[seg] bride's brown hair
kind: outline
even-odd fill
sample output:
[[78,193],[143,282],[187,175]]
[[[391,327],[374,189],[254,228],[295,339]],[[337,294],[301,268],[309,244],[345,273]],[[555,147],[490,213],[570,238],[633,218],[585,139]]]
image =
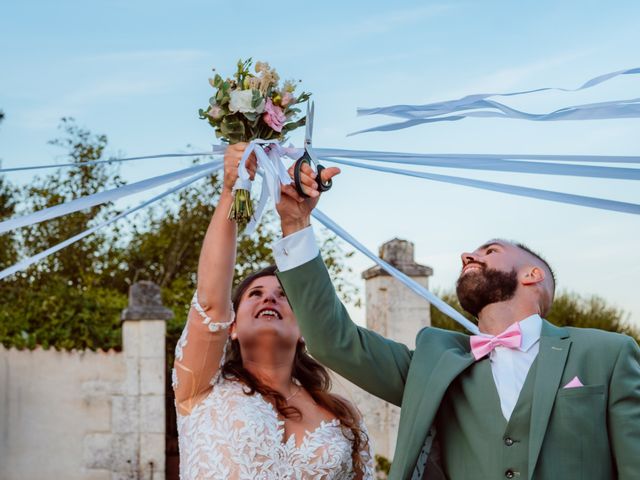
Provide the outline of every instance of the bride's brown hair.
[[[303,342],[298,342],[293,363],[292,378],[300,384],[311,396],[316,403],[332,413],[339,420],[344,435],[352,444],[352,459],[355,472],[364,472],[364,460],[361,454],[368,442],[367,436],[359,426],[359,416],[353,407],[341,398],[330,393],[331,385],[331,378],[326,368],[311,357],[307,352]],[[302,414],[298,408],[289,405],[283,395],[262,383],[243,366],[239,343],[237,339],[230,342],[221,372],[225,379],[237,379],[249,388],[244,392],[248,395],[252,395],[257,392],[272,403],[280,414],[286,418],[301,418]],[[239,304],[243,294],[254,280],[267,276],[275,276],[276,266],[270,266],[248,276],[236,287],[232,296],[234,311],[238,311]]]

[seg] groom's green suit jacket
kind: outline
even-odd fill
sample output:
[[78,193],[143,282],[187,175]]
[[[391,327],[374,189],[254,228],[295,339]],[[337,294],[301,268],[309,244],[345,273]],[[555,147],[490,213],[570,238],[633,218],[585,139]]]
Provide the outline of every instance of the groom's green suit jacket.
[[[640,479],[640,350],[634,340],[627,336],[589,329],[559,328],[543,321],[531,410],[527,465],[528,479]],[[311,354],[325,365],[372,394],[401,407],[398,438],[389,479],[410,479],[427,435],[435,420],[448,387],[462,372],[473,364],[468,335],[434,328],[424,328],[417,334],[415,351],[354,324],[337,296],[322,259],[319,257],[291,270],[277,273],[287,295]],[[584,386],[566,389],[561,388],[577,376]]]

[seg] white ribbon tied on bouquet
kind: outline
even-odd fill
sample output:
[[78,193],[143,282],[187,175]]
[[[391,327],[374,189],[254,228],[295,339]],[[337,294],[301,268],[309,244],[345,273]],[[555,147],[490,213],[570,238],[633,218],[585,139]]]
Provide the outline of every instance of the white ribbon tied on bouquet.
[[253,217],[243,232],[249,235],[253,233],[259,223],[269,199],[273,198],[275,203],[280,202],[281,184],[291,184],[291,179],[282,158],[287,157],[295,161],[303,154],[303,149],[291,147],[284,147],[278,142],[271,140],[256,139],[251,141],[245,150],[238,166],[238,178],[233,188],[233,192],[240,189],[251,191],[252,182],[248,171],[246,167],[246,163],[252,153],[255,153],[260,174],[263,179],[261,192]]

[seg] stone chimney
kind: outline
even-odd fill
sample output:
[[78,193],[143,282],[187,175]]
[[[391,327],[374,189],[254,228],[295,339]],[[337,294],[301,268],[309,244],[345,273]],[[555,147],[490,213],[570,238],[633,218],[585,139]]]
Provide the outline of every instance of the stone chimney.
[[[375,266],[363,271],[362,276],[365,280],[366,306],[366,319],[367,327],[389,338],[406,344],[412,349],[415,345],[415,336],[420,329],[430,325],[430,303],[418,296],[380,267]],[[428,279],[434,273],[430,267],[416,263],[414,257],[414,243],[396,238],[383,244],[379,251],[379,256],[396,268],[423,286],[428,288]]]

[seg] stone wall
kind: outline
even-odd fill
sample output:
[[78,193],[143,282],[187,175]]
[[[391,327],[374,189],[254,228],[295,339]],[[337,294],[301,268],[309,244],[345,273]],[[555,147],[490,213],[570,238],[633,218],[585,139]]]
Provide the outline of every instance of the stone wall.
[[[0,347],[0,480],[39,480],[44,479],[87,480],[163,480],[165,475],[165,322],[172,314],[161,304],[159,287],[147,282],[141,282],[131,287],[129,306],[123,313],[123,352],[63,351],[48,350],[20,351]],[[376,266],[362,273],[365,279],[367,327],[413,348],[415,335],[421,328],[430,324],[429,304]],[[334,390],[352,400],[362,411],[377,453],[393,459],[400,409],[374,397],[334,374]],[[413,257],[413,243],[395,239],[381,246],[381,257],[427,288],[432,269],[416,264]]]
[[48,479],[85,480],[164,479],[165,459],[165,320],[171,313],[164,309],[143,308],[146,302],[139,297],[157,294],[155,286],[136,284],[132,289],[129,308],[123,314],[123,351],[62,351],[37,349],[32,351],[0,348],[0,480],[37,480]]

